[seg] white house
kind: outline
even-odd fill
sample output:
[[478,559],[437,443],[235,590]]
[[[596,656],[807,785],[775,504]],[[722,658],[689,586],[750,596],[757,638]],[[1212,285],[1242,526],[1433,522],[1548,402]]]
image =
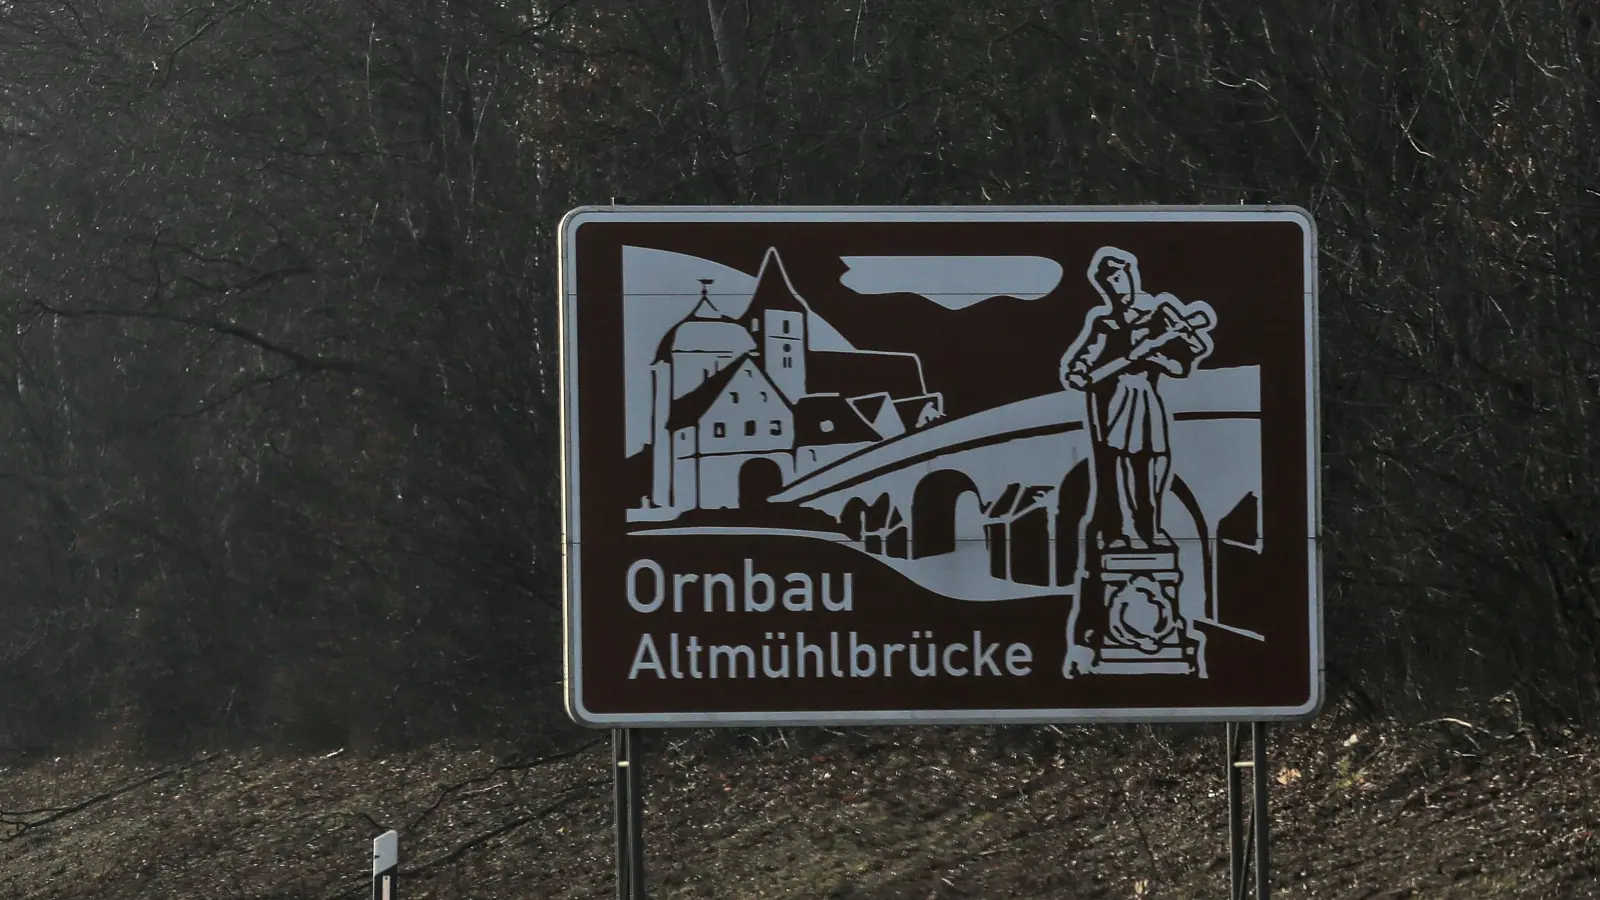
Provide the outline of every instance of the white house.
[[[766,496],[741,498],[741,487],[748,488],[753,460],[769,460],[775,476],[767,480],[767,495],[792,478],[795,423],[792,408],[751,355],[744,354],[673,403],[664,427],[670,442],[670,455],[666,451],[666,441],[656,443],[658,474],[654,485],[656,505],[677,509],[734,507],[762,499]],[[658,470],[662,465],[670,467],[664,474]]]

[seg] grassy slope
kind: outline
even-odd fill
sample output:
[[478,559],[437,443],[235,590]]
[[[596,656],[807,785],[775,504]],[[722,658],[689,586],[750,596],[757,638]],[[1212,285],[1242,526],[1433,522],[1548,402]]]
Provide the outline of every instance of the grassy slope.
[[[653,898],[1223,897],[1225,826],[1218,728],[1163,736],[1126,728],[992,731],[980,729],[707,736],[673,733],[653,736],[647,826]],[[608,746],[601,743],[565,760],[501,770],[489,751],[444,746],[390,757],[281,759],[258,753],[224,753],[165,769],[104,756],[43,762],[0,770],[0,808],[10,820],[40,821],[59,808],[121,791],[32,827],[0,845],[0,898],[159,897],[331,898],[364,896],[367,847],[380,826],[401,828],[409,898],[591,898],[612,896]],[[1281,733],[1273,771],[1275,897],[1384,898],[1600,897],[1599,742],[1577,738],[1553,749],[1452,724],[1356,731],[1327,722]]]

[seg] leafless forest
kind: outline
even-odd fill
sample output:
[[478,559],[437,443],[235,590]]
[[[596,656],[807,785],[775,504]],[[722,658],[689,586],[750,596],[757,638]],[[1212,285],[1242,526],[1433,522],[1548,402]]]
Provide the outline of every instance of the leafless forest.
[[0,748],[58,747],[115,738],[162,749],[197,740],[267,740],[287,747],[382,746],[560,727],[554,225],[567,209],[583,203],[1297,203],[1314,212],[1321,232],[1327,614],[1332,694],[1359,710],[1407,717],[1508,697],[1533,721],[1591,720],[1600,710],[1600,505],[1593,440],[1600,422],[1600,52],[1600,5],[1588,0],[1242,2],[851,0],[5,0],[0,3],[0,272]]

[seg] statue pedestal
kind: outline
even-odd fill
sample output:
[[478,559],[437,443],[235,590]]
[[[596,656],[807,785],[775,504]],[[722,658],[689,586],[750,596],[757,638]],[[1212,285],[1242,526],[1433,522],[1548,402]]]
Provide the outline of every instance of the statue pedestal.
[[1103,551],[1091,557],[1079,588],[1076,635],[1068,634],[1068,653],[1062,671],[1068,678],[1078,674],[1171,674],[1204,676],[1203,637],[1193,632],[1180,610],[1179,591],[1183,576],[1175,549],[1155,549],[1146,551]]

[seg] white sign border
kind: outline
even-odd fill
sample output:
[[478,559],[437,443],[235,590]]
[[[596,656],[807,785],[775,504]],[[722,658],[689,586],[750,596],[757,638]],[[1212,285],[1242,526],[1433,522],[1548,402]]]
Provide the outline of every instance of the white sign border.
[[[1194,723],[1238,721],[1291,722],[1315,718],[1325,701],[1321,495],[1321,417],[1318,298],[1318,245],[1315,218],[1299,205],[989,206],[592,206],[572,208],[558,225],[558,306],[560,410],[564,660],[564,697],[569,716],[580,725],[593,728],[796,727],[839,725],[902,725]],[[713,222],[787,223],[798,222],[1094,222],[1098,223],[1291,221],[1301,226],[1304,244],[1306,348],[1307,504],[1311,699],[1298,707],[1096,708],[976,710],[880,710],[594,714],[582,704],[580,550],[578,420],[575,241],[578,228],[591,221],[680,223]]]

